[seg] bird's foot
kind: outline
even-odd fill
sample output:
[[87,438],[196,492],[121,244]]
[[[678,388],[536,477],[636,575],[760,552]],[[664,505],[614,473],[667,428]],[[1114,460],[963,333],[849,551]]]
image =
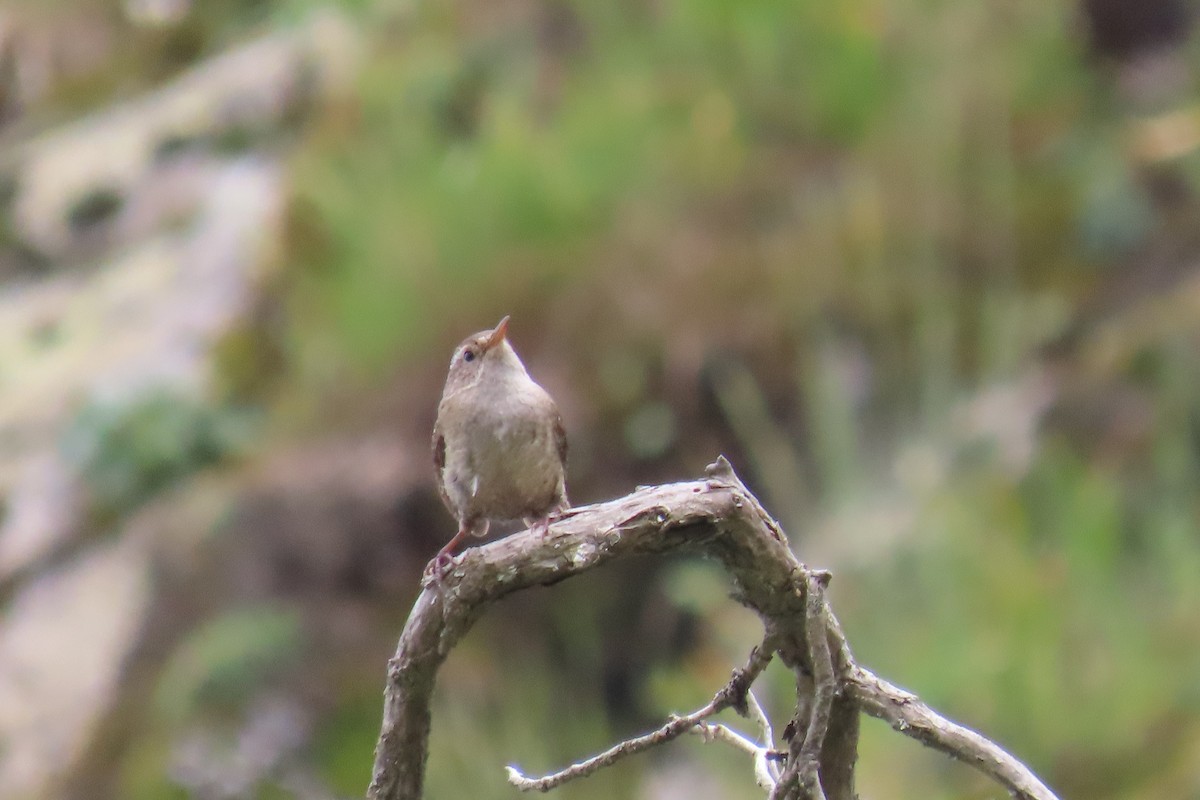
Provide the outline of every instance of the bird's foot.
[[571,516],[576,513],[564,498],[560,505],[552,509],[547,515],[544,520],[545,531],[548,532],[549,526]]
[[460,528],[456,534],[435,556],[426,566],[423,575],[422,584],[439,584],[449,571],[454,562],[455,550],[468,535],[481,535],[487,532],[488,526],[487,520],[467,520]]
[[539,538],[546,538],[549,534],[549,529],[551,524],[561,518],[562,512],[556,511],[541,517],[533,517],[525,518],[524,522],[530,530],[536,534]]
[[453,554],[440,552],[428,562],[424,570],[422,578],[422,584],[440,585],[441,581],[448,573],[453,563],[454,558]]

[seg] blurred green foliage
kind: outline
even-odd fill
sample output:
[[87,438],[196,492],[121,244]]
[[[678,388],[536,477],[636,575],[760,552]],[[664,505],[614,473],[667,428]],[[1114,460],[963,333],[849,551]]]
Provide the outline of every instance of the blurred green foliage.
[[[779,237],[780,265],[751,248],[741,266],[778,325],[791,326],[836,303],[882,334],[907,318],[932,325],[914,344],[930,351],[928,369],[953,369],[949,330],[932,322],[960,311],[936,278],[961,246],[978,251],[982,274],[953,279],[1012,282],[1019,267],[1014,249],[1034,238],[1049,258],[1062,247],[1055,221],[1070,211],[1073,184],[1094,174],[1096,164],[1053,157],[1085,134],[1063,117],[1084,82],[1060,9],[1027,2],[1005,13],[986,5],[925,10],[862,2],[834,5],[674,3],[652,11],[565,3],[517,9],[505,25],[474,24],[472,15],[489,16],[471,4],[418,5],[383,19],[355,103],[329,116],[297,163],[296,256],[305,277],[296,293],[297,353],[328,353],[329,336],[348,363],[378,368],[399,353],[427,345],[434,321],[505,303],[535,306],[567,281],[587,280],[634,217],[648,235],[694,224],[709,203],[736,201],[724,232],[735,244],[745,235]],[[973,69],[939,71],[969,51]],[[952,43],[938,36],[950,27],[964,34]],[[981,330],[979,343],[995,347],[991,330]]]
[[146,702],[123,712],[137,719],[132,741],[119,766],[115,796],[146,800],[218,796],[252,797],[262,800],[295,795],[281,786],[277,767],[259,763],[271,749],[270,740],[248,738],[239,727],[253,712],[255,701],[270,691],[279,691],[301,661],[306,643],[303,622],[296,610],[277,603],[237,607],[208,619],[187,632],[159,670]]
[[198,469],[246,451],[258,431],[261,414],[253,410],[214,406],[187,393],[165,389],[149,392],[133,401],[95,402],[81,409],[64,438],[62,449],[79,470],[87,486],[92,513],[99,521],[111,520],[136,508],[140,503]]
[[293,665],[303,643],[303,628],[297,611],[283,607],[266,606],[242,608],[220,616],[192,631],[173,655],[160,676],[155,699],[156,711],[165,719],[177,724],[189,719],[230,713],[241,707],[269,681],[277,678]]

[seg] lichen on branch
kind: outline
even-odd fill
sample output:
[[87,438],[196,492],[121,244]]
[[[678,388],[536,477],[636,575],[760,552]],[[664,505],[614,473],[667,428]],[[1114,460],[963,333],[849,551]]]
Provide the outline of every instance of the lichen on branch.
[[[510,766],[509,779],[519,789],[544,791],[689,732],[704,732],[707,718],[729,706],[746,715],[750,686],[774,657],[797,674],[797,701],[790,747],[778,779],[760,780],[773,800],[853,800],[859,715],[864,713],[887,721],[896,730],[980,770],[1020,800],[1058,800],[1030,770],[990,740],[939,715],[921,701],[858,665],[823,594],[830,573],[809,568],[795,558],[780,527],[738,478],[727,460],[721,457],[706,469],[706,479],[644,488],[614,501],[572,509],[553,524],[547,537],[525,531],[464,552],[438,581],[427,584],[415,603],[388,668],[382,720],[368,800],[419,800],[422,795],[431,719],[430,705],[437,672],[448,653],[492,602],[529,586],[551,584],[627,556],[690,552],[718,560],[731,576],[738,599],[761,618],[765,639],[707,705],[693,713],[670,719],[652,733],[622,742],[593,757],[542,778],[529,778]],[[772,742],[764,742],[757,758],[771,752]]]

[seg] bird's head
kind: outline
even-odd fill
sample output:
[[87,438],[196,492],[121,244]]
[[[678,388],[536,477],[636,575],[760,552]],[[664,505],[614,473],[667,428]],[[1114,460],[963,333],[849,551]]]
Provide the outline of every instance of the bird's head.
[[515,378],[528,377],[525,367],[507,339],[509,317],[505,316],[493,329],[482,331],[467,338],[455,349],[450,365],[444,395],[448,395],[483,381],[503,381]]

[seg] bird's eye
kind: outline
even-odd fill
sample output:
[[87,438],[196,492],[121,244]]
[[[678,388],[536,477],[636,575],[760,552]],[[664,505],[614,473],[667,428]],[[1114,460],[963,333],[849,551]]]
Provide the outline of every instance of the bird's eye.
[[475,352],[469,349],[465,350],[462,357],[465,362],[470,362],[474,360],[476,356]]

